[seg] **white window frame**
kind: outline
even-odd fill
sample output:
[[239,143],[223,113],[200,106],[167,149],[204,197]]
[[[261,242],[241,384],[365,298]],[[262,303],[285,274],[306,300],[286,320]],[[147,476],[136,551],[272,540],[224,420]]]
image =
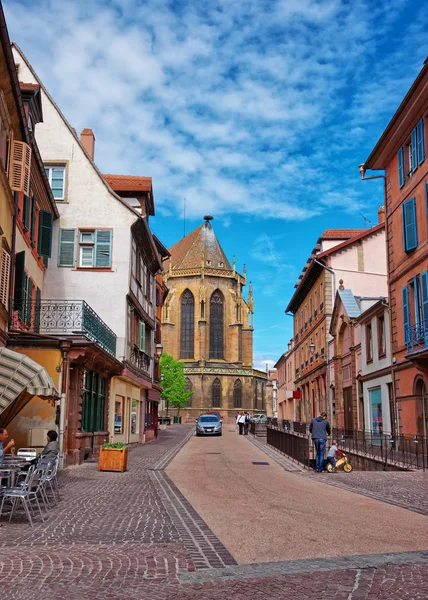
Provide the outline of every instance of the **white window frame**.
[[66,164],[44,164],[45,172],[48,171],[46,174],[53,194],[52,183],[52,174],[54,169],[63,169],[63,180],[62,193],[62,197],[55,198],[54,196],[55,201],[64,201],[66,196]]
[[[95,230],[79,230],[79,268],[90,269],[94,268],[95,248]],[[92,256],[91,265],[83,265],[83,250],[88,248],[92,248]],[[92,234],[92,241],[90,242],[81,240],[84,234]]]

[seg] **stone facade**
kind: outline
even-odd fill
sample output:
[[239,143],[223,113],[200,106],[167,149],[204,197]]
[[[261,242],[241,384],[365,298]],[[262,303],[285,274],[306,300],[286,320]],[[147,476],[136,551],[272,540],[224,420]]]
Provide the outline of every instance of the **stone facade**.
[[193,393],[187,409],[181,412],[185,419],[191,419],[208,410],[217,410],[227,417],[233,418],[238,409],[272,413],[272,388],[264,372],[252,368],[253,342],[253,302],[251,284],[247,301],[243,296],[243,289],[246,283],[246,275],[241,275],[229,263],[211,227],[210,218],[206,218],[206,222],[170,248],[171,258],[166,267],[165,282],[169,289],[162,317],[162,339],[165,352],[184,362],[187,386]]

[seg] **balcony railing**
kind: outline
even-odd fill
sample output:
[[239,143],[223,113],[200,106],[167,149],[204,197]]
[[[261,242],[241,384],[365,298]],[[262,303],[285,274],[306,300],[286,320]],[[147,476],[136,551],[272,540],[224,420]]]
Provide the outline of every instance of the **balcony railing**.
[[25,307],[15,305],[19,319],[17,327],[22,330],[48,335],[66,335],[81,334],[101,347],[112,355],[116,356],[116,335],[87,303],[82,300],[51,300],[44,299],[24,303]]
[[127,359],[129,363],[148,377],[152,378],[153,372],[153,358],[152,358],[144,352],[142,351],[135,345],[130,351]]
[[410,353],[420,350],[428,349],[428,320],[422,320],[421,322],[407,327],[406,336],[406,342],[407,352]]

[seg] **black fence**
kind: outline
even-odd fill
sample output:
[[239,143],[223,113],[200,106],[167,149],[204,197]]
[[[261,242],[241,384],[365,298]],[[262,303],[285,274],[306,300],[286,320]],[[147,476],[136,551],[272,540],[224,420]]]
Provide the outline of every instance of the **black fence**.
[[294,460],[304,465],[309,468],[311,459],[311,446],[309,438],[305,436],[297,435],[277,428],[269,427],[267,429],[267,444],[273,447]]
[[267,435],[267,424],[265,423],[259,423],[251,422],[250,420],[249,427],[249,432],[253,435],[257,437],[266,437]]

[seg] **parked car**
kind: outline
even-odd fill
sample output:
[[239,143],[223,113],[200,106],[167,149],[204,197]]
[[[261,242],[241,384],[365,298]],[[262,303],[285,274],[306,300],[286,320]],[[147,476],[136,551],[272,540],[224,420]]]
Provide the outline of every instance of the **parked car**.
[[267,423],[267,418],[265,414],[254,414],[250,419],[251,422],[256,423]]
[[205,413],[209,415],[214,415],[218,417],[218,418],[222,423],[223,419],[223,418],[219,412],[207,412],[209,413]]
[[222,435],[222,422],[217,415],[213,414],[202,414],[196,421],[196,436],[205,435]]

